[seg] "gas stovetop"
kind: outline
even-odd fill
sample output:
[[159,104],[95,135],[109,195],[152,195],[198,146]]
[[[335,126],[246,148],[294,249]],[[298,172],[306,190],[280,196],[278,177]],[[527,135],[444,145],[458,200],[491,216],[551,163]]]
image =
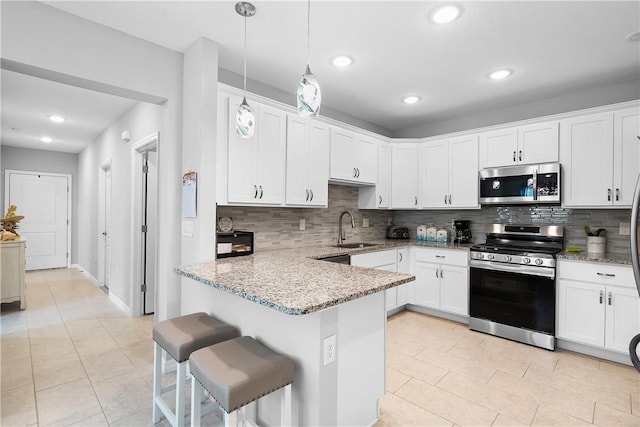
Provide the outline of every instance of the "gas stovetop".
[[498,263],[544,267],[555,267],[555,255],[562,250],[563,240],[563,227],[552,226],[510,225],[493,224],[486,227],[487,237],[487,243],[475,245],[471,248],[470,256],[471,260],[489,263]]

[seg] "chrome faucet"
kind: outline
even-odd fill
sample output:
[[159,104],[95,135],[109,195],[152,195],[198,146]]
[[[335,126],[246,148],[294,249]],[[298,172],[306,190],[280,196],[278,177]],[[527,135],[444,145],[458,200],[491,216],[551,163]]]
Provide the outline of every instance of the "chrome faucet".
[[352,228],[356,228],[356,225],[353,217],[351,213],[347,211],[343,211],[340,215],[339,220],[339,227],[338,246],[342,245],[343,241],[346,240],[345,233],[342,227],[342,223],[343,217],[345,214],[349,216],[351,220],[351,224]]

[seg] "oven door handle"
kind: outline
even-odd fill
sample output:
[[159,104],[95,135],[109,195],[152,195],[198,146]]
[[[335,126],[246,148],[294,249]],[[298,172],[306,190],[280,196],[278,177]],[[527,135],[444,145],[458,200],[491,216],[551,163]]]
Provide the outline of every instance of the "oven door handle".
[[531,267],[523,265],[514,265],[474,260],[470,260],[470,267],[483,270],[501,271],[504,272],[521,274],[526,275],[532,275],[550,278],[551,279],[555,279],[555,269],[542,267]]

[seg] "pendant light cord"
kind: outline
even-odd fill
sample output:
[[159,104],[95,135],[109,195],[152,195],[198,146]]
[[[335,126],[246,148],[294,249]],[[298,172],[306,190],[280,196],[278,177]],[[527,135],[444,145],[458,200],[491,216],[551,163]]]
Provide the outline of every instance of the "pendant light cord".
[[246,79],[247,73],[246,68],[247,46],[247,13],[245,10],[244,15],[244,81],[243,85],[244,89],[244,96],[246,99]]
[[310,63],[310,0],[308,0],[307,21],[307,28],[308,32],[307,43],[307,65],[311,64]]

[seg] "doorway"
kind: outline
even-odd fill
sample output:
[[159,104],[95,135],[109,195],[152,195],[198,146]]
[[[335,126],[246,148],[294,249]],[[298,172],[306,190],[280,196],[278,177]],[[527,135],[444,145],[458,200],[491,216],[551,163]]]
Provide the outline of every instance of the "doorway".
[[112,176],[111,163],[110,161],[100,166],[99,191],[98,222],[98,230],[99,234],[98,239],[99,243],[98,248],[98,281],[100,285],[108,290],[110,285],[111,271],[111,200]]
[[25,254],[26,264],[26,270],[33,270],[68,267],[70,250],[71,184],[71,175],[40,172],[5,170],[5,207],[12,205],[18,206],[16,214],[25,217],[19,224],[17,231],[27,242],[27,249]]
[[134,209],[133,233],[134,239],[134,282],[132,301],[139,314],[144,315],[154,314],[156,302],[157,270],[157,237],[158,229],[157,225],[158,209],[158,152],[159,134],[156,132],[133,145],[134,167],[133,185]]

